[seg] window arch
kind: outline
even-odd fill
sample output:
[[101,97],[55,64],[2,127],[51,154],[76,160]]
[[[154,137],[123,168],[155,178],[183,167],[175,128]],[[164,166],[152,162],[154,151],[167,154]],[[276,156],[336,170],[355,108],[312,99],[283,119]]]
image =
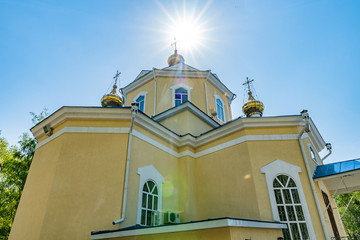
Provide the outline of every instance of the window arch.
[[148,92],[146,91],[142,91],[140,92],[133,98],[133,102],[135,102],[139,104],[138,109],[139,110],[143,112],[145,112],[145,110],[146,96]]
[[139,110],[143,112],[144,112],[145,98],[145,96],[141,95],[143,96],[139,96],[136,100],[136,101],[139,105],[138,110]]
[[137,172],[140,176],[139,190],[138,199],[138,206],[137,219],[136,223],[140,225],[149,226],[160,225],[162,221],[161,211],[162,205],[162,185],[165,180],[163,176],[157,171],[154,166],[150,165],[148,166],[140,167]]
[[302,205],[296,184],[292,178],[286,175],[278,175],[273,182],[273,186],[276,202],[278,212],[280,221],[286,223],[288,227],[287,229],[283,229],[283,234],[285,239],[289,239],[293,240],[298,239],[309,239],[309,234]]
[[180,85],[176,85],[171,87],[170,89],[172,89],[173,93],[173,107],[178,106],[186,102],[191,100],[190,93],[191,87],[182,84]]
[[[302,238],[286,237],[284,238],[289,240],[300,239],[316,239],[316,237],[306,200],[299,174],[301,172],[302,172],[300,167],[278,159],[260,168],[261,173],[265,173],[265,178],[268,190],[269,198],[274,221],[281,221],[285,223],[289,226],[289,233],[291,233],[291,223],[307,223],[306,226],[308,234],[308,238]],[[299,212],[297,219],[302,219],[301,212],[302,211],[305,220],[291,221],[287,219],[294,219],[293,213],[297,214],[296,209]],[[283,210],[287,211],[287,205],[289,208],[290,218]],[[290,192],[292,189],[296,189],[295,193]],[[283,206],[284,208],[279,210],[278,206]],[[301,205],[301,210],[296,208],[296,207]],[[300,228],[300,224],[296,225],[296,227]],[[287,221],[283,221],[285,216]],[[284,236],[288,233],[284,231]],[[294,224],[292,228],[296,228]],[[290,204],[289,200],[293,201]],[[299,232],[301,235],[301,228]],[[280,190],[280,192],[274,190]],[[279,177],[284,176],[286,177]]]
[[151,180],[149,180],[144,184],[142,192],[141,219],[141,225],[148,226],[155,226],[159,225],[159,193],[158,188],[155,182]]

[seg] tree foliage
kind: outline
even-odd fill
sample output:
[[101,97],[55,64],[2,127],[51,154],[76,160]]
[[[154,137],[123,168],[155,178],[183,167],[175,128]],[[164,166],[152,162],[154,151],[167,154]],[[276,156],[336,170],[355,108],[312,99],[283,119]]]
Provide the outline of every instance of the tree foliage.
[[[4,240],[7,239],[10,232],[15,215],[25,183],[32,160],[35,151],[36,139],[31,137],[28,133],[23,133],[17,146],[9,146],[9,145],[5,138],[0,136],[0,158],[2,166],[0,172],[0,240]],[[35,124],[47,116],[46,108],[44,111],[38,115],[32,113],[33,119],[33,123]]]
[[352,193],[339,195],[335,197],[339,212],[342,217],[342,219],[343,223],[348,235],[353,236],[360,236],[360,192],[354,192],[356,193]]

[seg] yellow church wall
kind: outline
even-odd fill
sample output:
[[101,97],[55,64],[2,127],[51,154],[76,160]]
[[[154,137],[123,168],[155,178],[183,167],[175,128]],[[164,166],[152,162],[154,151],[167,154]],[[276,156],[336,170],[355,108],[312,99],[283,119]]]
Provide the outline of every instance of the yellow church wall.
[[251,166],[249,161],[249,157],[247,153],[247,144],[244,143],[231,147],[200,157],[195,160],[195,182],[197,193],[198,219],[199,220],[211,218],[228,217],[254,219],[259,220],[259,211],[258,206],[253,202],[256,198],[255,186],[253,180],[248,176],[251,175]]
[[45,148],[37,149],[34,155],[31,166],[31,170],[28,175],[19,205],[17,210],[9,239],[24,239],[31,240],[40,239],[40,235],[46,212],[46,208],[50,194],[50,193],[56,170],[58,156],[62,147],[63,139],[60,137],[52,141],[50,149],[53,151],[49,151]]
[[178,147],[174,144],[169,141],[162,139],[164,138],[159,137],[152,132],[142,127],[139,127],[136,123],[134,129],[135,130],[144,135],[159,143],[168,148],[175,151],[178,151]]
[[[225,122],[227,122],[231,120],[230,110],[229,106],[229,101],[227,96],[219,90],[212,84],[208,81],[207,82],[207,91],[209,110],[209,111],[210,116],[212,111],[216,111],[216,104],[214,95],[216,94],[217,95],[221,98],[224,103],[225,118]],[[214,119],[221,123],[221,121],[220,121],[215,117]]]
[[259,128],[261,129],[255,128],[250,128],[242,129],[238,131],[234,132],[223,137],[215,140],[197,148],[196,149],[197,152],[199,152],[207,149],[227,142],[241,137],[247,135],[269,135],[290,134],[297,134],[297,128],[295,127],[280,127],[278,128]]
[[[26,205],[34,205],[30,207],[19,208],[19,214],[26,212],[30,215],[27,219],[36,219],[36,216],[43,216],[42,223],[33,223],[38,230],[40,235],[31,234],[32,224],[25,223],[11,231],[14,239],[89,239],[91,230],[98,229],[115,229],[111,222],[119,218],[121,209],[124,179],[124,174],[128,134],[65,133],[36,150],[36,154],[44,152],[50,156],[38,156],[43,164],[36,164],[38,158],[34,159],[35,163],[30,172],[41,180],[29,178],[27,184],[32,193],[40,194],[40,197],[28,197],[24,195],[22,199]],[[40,210],[36,209],[41,195],[47,193],[47,201],[42,205]],[[45,189],[37,191],[35,190],[44,184],[49,186]],[[43,179],[43,175],[52,175],[52,179]],[[28,237],[19,238],[20,233]],[[61,138],[62,144],[57,144]]]
[[206,102],[205,98],[204,79],[202,78],[184,78],[162,77],[157,77],[157,101],[156,106],[157,104],[156,115],[168,109],[173,107],[172,103],[173,99],[173,92],[171,88],[172,86],[184,84],[192,88],[190,91],[190,101],[200,109],[206,113]]
[[154,114],[154,103],[155,85],[154,78],[146,83],[132,91],[128,93],[127,93],[125,106],[131,106],[131,103],[134,102],[134,98],[142,91],[148,92],[147,93],[145,99],[145,113],[149,116],[153,116]]
[[196,195],[197,189],[195,184],[197,180],[195,173],[195,164],[196,160],[189,156],[186,156],[178,159],[178,175],[179,193],[180,191],[179,198],[179,209],[172,209],[180,212],[181,222],[187,222],[192,221],[198,218],[198,208],[201,208],[195,203],[197,202]]
[[122,228],[135,225],[137,220],[138,205],[139,199],[139,193],[140,175],[137,174],[139,168],[151,165],[165,178],[165,184],[163,184],[162,203],[162,211],[175,210],[179,210],[179,181],[177,169],[177,158],[161,150],[138,138],[133,137],[130,164],[127,206],[127,212],[125,222],[119,226]]
[[200,135],[200,134],[210,130],[214,128],[210,126],[196,116],[188,110],[185,110],[169,118],[164,119],[160,123],[178,134],[183,135],[187,133],[190,133],[195,136]]
[[278,159],[294,165],[300,167],[302,171],[299,175],[308,208],[317,239],[325,239],[322,229],[320,218],[318,214],[309,179],[307,173],[304,161],[302,157],[298,140],[288,140],[284,141],[248,141],[248,149],[251,160],[251,167],[253,170],[252,174],[256,188],[254,188],[256,192],[258,204],[260,206],[260,211],[261,219],[269,220],[273,220],[270,204],[269,195],[264,174],[260,172],[260,168]]

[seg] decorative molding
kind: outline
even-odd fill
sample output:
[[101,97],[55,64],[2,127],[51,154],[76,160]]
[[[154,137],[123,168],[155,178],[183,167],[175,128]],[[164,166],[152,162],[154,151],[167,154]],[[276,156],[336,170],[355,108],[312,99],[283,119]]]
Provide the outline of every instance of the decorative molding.
[[208,229],[226,227],[240,227],[253,228],[276,229],[282,229],[287,227],[286,224],[275,222],[267,222],[252,220],[230,219],[216,219],[214,220],[210,220],[198,222],[173,225],[147,228],[128,230],[124,230],[105,233],[92,233],[91,239],[106,239],[119,237],[134,236],[154,234],[169,233],[199,230],[204,229]]
[[304,213],[307,226],[309,231],[310,239],[316,239],[316,237],[312,223],[311,218],[309,211],[301,182],[299,175],[302,171],[300,167],[280,160],[276,160],[260,168],[260,172],[265,174],[269,197],[274,221],[280,221],[277,208],[276,200],[273,188],[273,182],[275,178],[279,175],[286,175],[290,177],[295,181]]
[[[141,207],[142,201],[142,193],[144,184],[149,180],[153,180],[156,184],[158,188],[158,204],[159,208],[158,211],[161,212],[162,206],[162,184],[163,184],[165,180],[163,176],[160,173],[153,165],[148,165],[150,166],[145,166],[140,168],[139,167],[137,172],[140,177],[139,189],[138,200],[137,222],[137,224],[141,225],[141,213],[142,205]],[[160,213],[159,218],[161,224],[162,217]]]
[[175,108],[170,109],[153,117],[153,121],[154,120],[158,122],[173,116],[178,113],[183,111],[188,110],[194,114],[203,121],[207,123],[209,125],[215,128],[220,126],[220,124],[219,124],[209,116],[203,112],[195,106],[190,102],[186,102],[180,105]]
[[[187,134],[183,136],[178,135],[149,117],[140,111],[135,119],[135,124],[145,129],[151,133],[176,146],[177,147],[190,146],[195,148],[199,147],[233,133],[248,128],[258,128],[285,127],[304,126],[304,122],[300,116],[268,117],[254,118],[238,118],[219,127],[209,131],[197,137]],[[43,127],[48,124],[56,131],[56,127],[64,121],[73,119],[80,120],[125,120],[130,121],[131,117],[131,111],[129,107],[115,108],[91,107],[63,107],[31,129],[32,132],[37,139],[42,136],[44,136]],[[281,135],[252,135],[247,135],[244,141],[259,140],[288,140],[297,138],[297,134],[285,134]],[[303,138],[315,139],[325,146],[325,143],[314,127],[311,132],[303,134]],[[68,127],[55,133],[38,144],[40,146],[50,141],[63,133],[68,131]],[[72,131],[76,131],[77,127],[73,127]],[[237,141],[243,141],[238,139]]]
[[187,90],[188,100],[189,101],[191,102],[191,89],[193,89],[189,86],[185,84],[177,84],[170,87],[170,88],[172,91],[172,107],[175,107],[175,90],[181,88],[183,88]]

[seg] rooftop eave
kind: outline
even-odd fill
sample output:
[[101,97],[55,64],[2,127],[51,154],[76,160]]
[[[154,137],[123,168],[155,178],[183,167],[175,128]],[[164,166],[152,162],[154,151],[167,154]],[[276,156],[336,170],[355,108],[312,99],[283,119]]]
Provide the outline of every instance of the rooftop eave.
[[205,78],[210,82],[216,87],[231,100],[233,99],[235,94],[230,91],[219,79],[219,78],[214,75],[210,70],[204,71],[183,70],[161,69],[155,69],[146,73],[135,80],[123,88],[122,87],[122,91],[125,96],[130,92],[136,89],[151,80],[155,77],[167,77],[182,78],[186,77],[193,78]]

